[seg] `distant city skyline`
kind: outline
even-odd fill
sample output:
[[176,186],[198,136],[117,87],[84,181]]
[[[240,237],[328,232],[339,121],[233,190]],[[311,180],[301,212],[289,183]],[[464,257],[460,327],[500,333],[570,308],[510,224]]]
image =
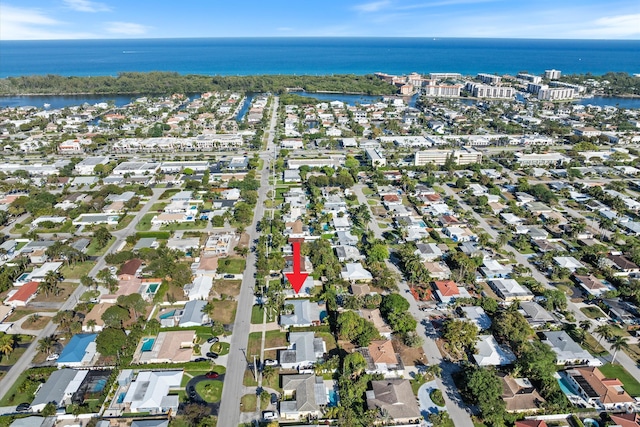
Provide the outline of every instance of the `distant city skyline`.
[[601,0],[541,0],[534,2],[515,2],[511,0],[439,0],[431,1],[381,0],[349,2],[329,0],[319,3],[276,0],[266,1],[246,0],[242,2],[225,2],[213,0],[194,0],[183,2],[156,1],[152,2],[113,0],[102,1],[82,0],[0,0],[0,40],[95,39],[134,38],[241,37],[475,37],[500,38],[591,39],[640,39],[640,2],[632,0],[606,2]]

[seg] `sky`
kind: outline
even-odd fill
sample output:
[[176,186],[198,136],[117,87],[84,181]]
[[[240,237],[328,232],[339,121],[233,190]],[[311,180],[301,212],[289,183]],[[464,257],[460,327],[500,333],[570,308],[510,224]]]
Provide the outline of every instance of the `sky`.
[[0,40],[147,38],[217,37],[472,37],[571,39],[640,39],[640,0],[539,0],[524,2],[513,0],[372,0],[368,1],[332,0],[315,1],[301,0],[244,0],[240,1],[206,0],[167,1],[163,0],[0,0]]

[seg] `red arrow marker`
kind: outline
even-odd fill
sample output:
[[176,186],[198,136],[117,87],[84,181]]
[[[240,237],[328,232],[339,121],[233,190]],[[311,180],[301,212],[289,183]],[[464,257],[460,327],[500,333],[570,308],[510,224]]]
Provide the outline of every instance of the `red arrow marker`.
[[293,250],[293,273],[287,273],[286,275],[294,290],[298,294],[308,276],[308,273],[301,273],[300,256],[300,242],[295,241],[292,242]]

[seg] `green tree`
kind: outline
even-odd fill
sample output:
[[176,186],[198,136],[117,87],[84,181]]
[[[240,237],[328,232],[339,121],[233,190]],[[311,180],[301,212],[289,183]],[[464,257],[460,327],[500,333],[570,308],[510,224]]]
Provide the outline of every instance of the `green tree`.
[[101,317],[104,322],[106,327],[111,328],[121,328],[124,322],[130,319],[130,315],[129,310],[118,305],[113,305],[105,310]]
[[448,319],[443,326],[443,337],[448,343],[451,350],[457,354],[461,354],[474,348],[477,340],[478,330],[476,326],[472,323],[467,321],[455,319]]
[[97,243],[95,243],[98,249],[104,248],[110,241],[113,236],[111,234],[105,227],[100,227],[94,231],[93,236],[93,240]]
[[494,426],[504,426],[505,407],[505,403],[502,398],[502,385],[500,380],[494,370],[470,365],[465,369],[463,374],[467,395],[473,404],[477,405],[484,420]]
[[122,328],[107,327],[101,331],[96,338],[96,348],[99,353],[106,356],[117,356],[124,346],[127,340],[127,335]]
[[614,364],[618,353],[621,350],[628,349],[629,347],[628,340],[629,339],[623,336],[615,336],[612,341],[611,343],[611,347],[614,351],[614,353],[611,364]]
[[50,402],[49,403],[48,402],[42,410],[40,414],[44,417],[51,417],[55,415],[57,411],[57,407],[55,403]]

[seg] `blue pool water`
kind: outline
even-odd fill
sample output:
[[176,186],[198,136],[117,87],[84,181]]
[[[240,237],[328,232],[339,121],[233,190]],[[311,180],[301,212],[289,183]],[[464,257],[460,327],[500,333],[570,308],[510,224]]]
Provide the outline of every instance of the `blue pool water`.
[[324,310],[320,312],[319,316],[321,321],[323,321],[327,316],[328,315],[326,310]]
[[19,282],[26,281],[26,280],[29,275],[29,273],[24,273],[20,275],[17,280]]
[[162,319],[166,319],[170,318],[174,316],[176,310],[171,310],[173,311],[170,311],[160,315],[159,318]]
[[336,407],[338,403],[339,398],[338,397],[338,393],[334,390],[330,390],[328,393],[328,406],[331,407]]
[[94,386],[92,392],[99,392],[103,390],[106,384],[107,380],[105,379],[101,379],[97,381]]
[[145,338],[144,340],[143,338],[143,343],[141,349],[141,351],[146,352],[151,351],[153,347],[155,340],[156,339],[150,338]]
[[426,227],[426,224],[422,221],[420,221],[419,224],[420,227]]
[[121,392],[118,397],[117,399],[117,403],[119,404],[123,403],[124,399],[126,395],[126,392]]
[[155,283],[153,284],[152,284],[148,287],[146,292],[150,294],[154,294],[159,286],[160,285]]
[[576,395],[576,394],[572,389],[566,378],[562,377],[557,379],[559,385],[563,393],[568,396]]
[[585,418],[583,421],[584,426],[587,427],[599,427],[599,423],[595,420],[590,418]]

